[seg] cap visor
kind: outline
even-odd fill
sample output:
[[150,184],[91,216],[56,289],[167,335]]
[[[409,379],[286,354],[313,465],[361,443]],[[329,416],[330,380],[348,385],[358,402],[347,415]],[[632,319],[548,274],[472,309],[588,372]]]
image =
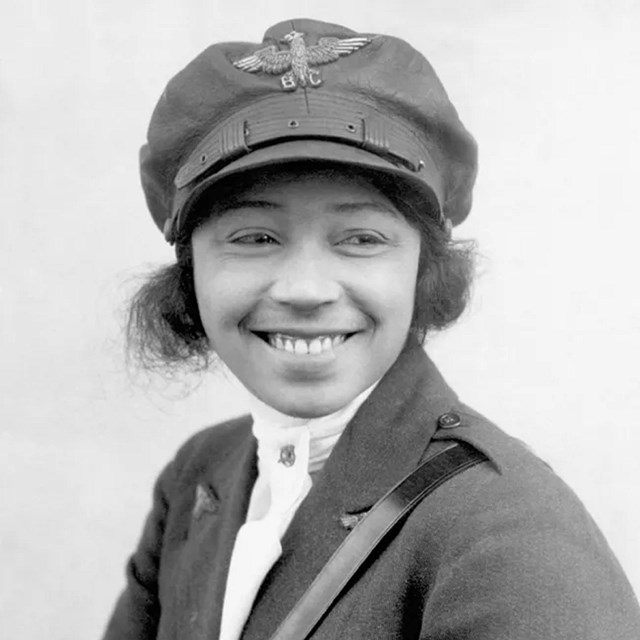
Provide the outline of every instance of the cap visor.
[[189,215],[189,210],[199,196],[218,182],[230,176],[274,166],[300,162],[323,162],[344,164],[382,172],[402,179],[424,195],[441,212],[439,195],[442,191],[440,178],[433,163],[427,162],[418,175],[409,169],[392,163],[377,155],[351,145],[324,140],[293,140],[261,148],[253,151],[230,163],[216,173],[205,178],[194,187],[184,203],[177,225],[178,230],[182,228]]

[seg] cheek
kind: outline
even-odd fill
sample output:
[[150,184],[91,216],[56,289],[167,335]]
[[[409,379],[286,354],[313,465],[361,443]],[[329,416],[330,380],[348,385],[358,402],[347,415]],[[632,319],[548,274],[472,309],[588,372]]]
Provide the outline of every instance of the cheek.
[[206,333],[212,343],[226,330],[236,328],[242,317],[246,315],[250,306],[251,296],[247,288],[247,279],[237,277],[222,264],[214,260],[199,260],[194,255],[194,281],[196,298],[201,320]]
[[391,290],[390,297],[393,301],[394,305],[394,311],[401,316],[406,323],[413,315],[419,262],[417,253],[409,256],[403,261],[394,276],[394,282],[390,286]]
[[378,323],[392,329],[403,331],[408,328],[413,315],[418,268],[419,250],[403,252],[388,261],[381,261],[376,264],[371,263],[360,269],[358,293],[354,292],[354,297],[358,297],[364,307],[368,307],[371,313],[375,316]]

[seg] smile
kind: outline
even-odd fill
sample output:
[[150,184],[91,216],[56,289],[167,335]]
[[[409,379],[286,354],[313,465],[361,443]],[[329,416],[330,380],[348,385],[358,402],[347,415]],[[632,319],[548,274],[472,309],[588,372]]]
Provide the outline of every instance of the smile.
[[253,332],[259,337],[266,342],[273,348],[277,350],[287,352],[294,355],[299,356],[320,355],[326,353],[332,353],[334,349],[343,343],[354,334],[350,333],[325,335],[319,335],[311,337],[297,337],[281,333]]

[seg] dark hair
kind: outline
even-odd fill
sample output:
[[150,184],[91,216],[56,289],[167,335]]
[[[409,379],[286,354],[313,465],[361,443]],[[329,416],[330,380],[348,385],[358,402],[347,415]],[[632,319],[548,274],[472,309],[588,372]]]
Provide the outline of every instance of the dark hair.
[[[210,346],[200,318],[194,287],[191,236],[194,229],[211,215],[216,203],[246,188],[247,184],[268,183],[270,176],[283,171],[283,166],[260,170],[247,179],[247,174],[227,178],[205,192],[191,211],[188,224],[177,239],[176,246],[177,261],[154,271],[130,299],[126,327],[126,339],[130,359],[143,369],[170,374],[181,370],[202,371],[208,367],[214,354]],[[438,222],[433,205],[396,177],[345,165],[338,168],[341,176],[363,177],[388,198],[422,236],[414,308],[410,332],[423,344],[428,333],[445,328],[457,320],[467,306],[475,265],[475,242],[452,240],[448,231]],[[305,162],[288,169],[294,174],[313,172],[335,173],[337,167],[321,163]]]

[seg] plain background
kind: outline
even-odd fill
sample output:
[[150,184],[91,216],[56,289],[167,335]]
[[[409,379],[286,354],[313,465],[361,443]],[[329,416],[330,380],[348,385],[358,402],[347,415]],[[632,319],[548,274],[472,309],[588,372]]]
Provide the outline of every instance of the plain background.
[[97,638],[123,583],[123,564],[139,535],[155,475],[181,442],[199,427],[243,411],[238,395],[220,376],[206,376],[190,395],[183,387],[126,374],[121,337],[123,303],[139,274],[174,257],[146,212],[138,181],[137,156],[152,109],[168,79],[208,44],[222,40],[260,41],[267,26],[287,18],[314,17],[344,24],[362,32],[388,32],[408,39],[431,60],[480,147],[480,172],[472,215],[455,235],[478,238],[483,258],[472,307],[457,326],[431,341],[428,349],[462,398],[538,451],[579,494],[607,536],[636,590],[640,592],[639,415],[640,312],[638,243],[640,6],[635,0],[432,0],[249,3],[208,0],[108,0],[49,2],[4,3],[0,20],[0,323],[0,616],[3,638],[65,640]]

